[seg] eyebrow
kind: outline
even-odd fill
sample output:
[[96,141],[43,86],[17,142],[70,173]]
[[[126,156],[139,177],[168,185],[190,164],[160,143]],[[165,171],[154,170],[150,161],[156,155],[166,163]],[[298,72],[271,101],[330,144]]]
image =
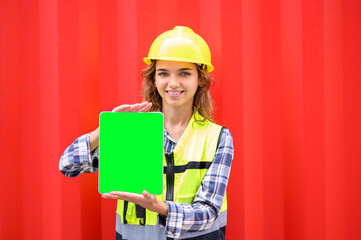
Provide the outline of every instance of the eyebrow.
[[[194,70],[191,68],[181,68],[176,71],[183,71],[190,70]],[[160,68],[155,71],[170,71],[168,69]]]

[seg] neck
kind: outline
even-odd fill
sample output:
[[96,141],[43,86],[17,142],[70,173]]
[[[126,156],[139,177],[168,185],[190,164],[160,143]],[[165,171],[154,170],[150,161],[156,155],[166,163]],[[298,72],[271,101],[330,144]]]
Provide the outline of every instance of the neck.
[[180,125],[187,126],[191,117],[192,117],[193,112],[193,108],[192,106],[188,106],[176,107],[163,106],[162,111],[164,115],[164,117],[165,125],[166,129],[171,128],[174,126]]

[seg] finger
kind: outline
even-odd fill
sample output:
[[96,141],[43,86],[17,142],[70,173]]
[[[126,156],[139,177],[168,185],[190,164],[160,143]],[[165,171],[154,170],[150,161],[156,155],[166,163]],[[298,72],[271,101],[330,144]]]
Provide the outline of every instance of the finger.
[[137,103],[135,104],[127,104],[121,105],[113,109],[113,112],[137,112],[139,108],[140,108],[144,105],[139,104],[141,103]]
[[103,194],[102,193],[102,197],[108,199],[112,199],[113,197],[107,193]]
[[152,104],[151,102],[146,102],[148,103],[143,106],[145,107],[143,107],[138,111],[142,112],[146,112],[151,108]]
[[150,102],[145,101],[145,102],[140,103],[139,107],[140,106],[142,108],[148,105]]
[[116,112],[128,112],[130,108],[130,105],[128,104],[123,104],[125,105],[121,105],[116,107],[111,111]]
[[138,110],[142,105],[141,105],[138,103],[134,104],[131,104],[121,105],[113,109],[113,111],[120,112],[137,112]]
[[143,199],[144,197],[140,194],[131,193],[123,192],[113,191],[115,192],[112,192],[108,193],[110,197],[116,199],[120,199],[132,202],[135,202]]
[[111,111],[116,112],[144,112],[149,110],[152,104],[153,103],[146,102],[142,102],[144,103],[128,104],[124,104],[116,107]]
[[144,108],[149,104],[145,102],[143,103],[138,103],[130,106],[129,112],[143,112],[142,109]]
[[130,105],[129,112],[138,112],[139,110],[142,106],[141,104],[137,103],[136,104]]
[[129,198],[121,197],[123,196],[114,195],[107,193],[109,194],[102,194],[102,197],[106,199],[113,199],[120,200],[118,199],[122,200],[131,201],[127,199]]

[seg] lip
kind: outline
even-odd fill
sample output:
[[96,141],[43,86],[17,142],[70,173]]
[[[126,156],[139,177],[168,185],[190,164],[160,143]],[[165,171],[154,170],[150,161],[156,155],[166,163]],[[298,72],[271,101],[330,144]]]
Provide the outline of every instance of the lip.
[[178,97],[185,91],[180,90],[182,91],[166,91],[166,94],[171,97]]

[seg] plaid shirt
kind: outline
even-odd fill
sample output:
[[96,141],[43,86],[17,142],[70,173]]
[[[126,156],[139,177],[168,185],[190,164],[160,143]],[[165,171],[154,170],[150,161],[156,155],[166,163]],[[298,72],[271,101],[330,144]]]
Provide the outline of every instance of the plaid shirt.
[[[230,172],[231,165],[233,158],[233,141],[232,136],[229,130],[225,128],[222,134],[219,146],[218,147],[213,162],[204,177],[192,204],[180,204],[176,202],[169,201],[165,201],[168,207],[168,216],[166,217],[159,215],[159,224],[164,227],[167,237],[178,238],[182,231],[200,231],[209,229],[217,217],[222,205]],[[89,134],[85,134],[74,141],[63,153],[59,163],[59,169],[65,176],[74,177],[87,172],[95,172],[98,168],[98,148],[91,153],[89,151]],[[171,137],[168,132],[164,129],[164,140],[163,145],[164,149],[167,154],[171,153],[177,144]]]

